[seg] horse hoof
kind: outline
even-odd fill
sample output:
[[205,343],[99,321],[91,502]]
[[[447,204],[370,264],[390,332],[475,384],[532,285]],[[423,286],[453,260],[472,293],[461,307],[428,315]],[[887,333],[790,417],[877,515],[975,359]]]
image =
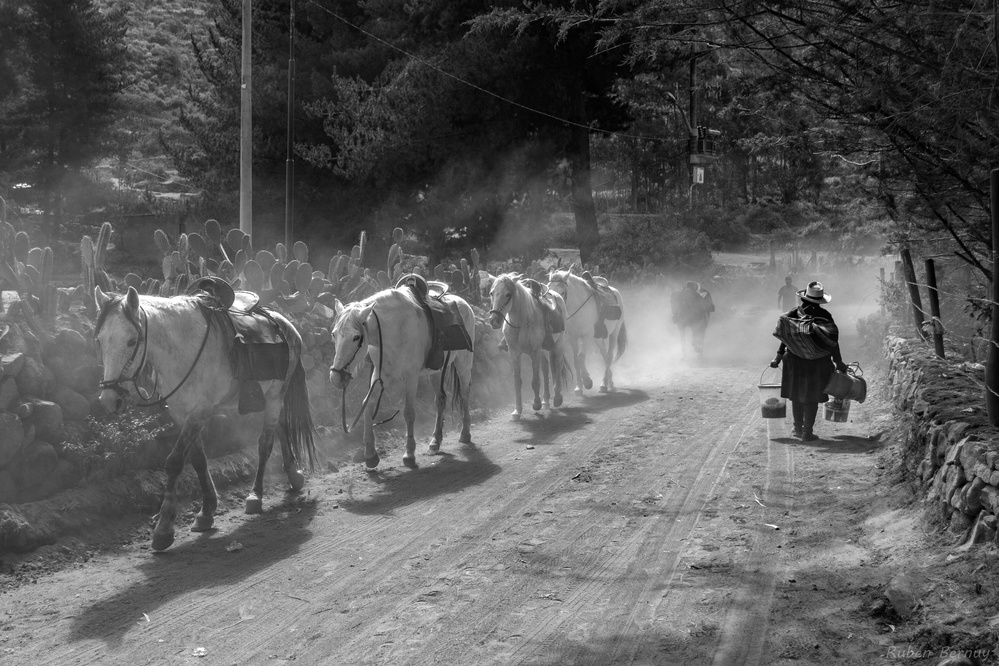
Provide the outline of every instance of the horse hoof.
[[516,422],[521,420],[521,414],[518,412],[513,412],[511,415],[511,420]]
[[305,478],[301,471],[296,470],[288,473],[288,477],[290,488],[293,492],[300,492],[304,486]]
[[418,468],[415,457],[403,456],[403,463],[407,468],[414,469]]
[[380,462],[380,457],[376,452],[373,457],[369,458],[365,458],[365,464],[367,468],[372,469],[378,466]]
[[472,443],[472,438],[470,432],[463,432],[460,436],[458,441],[462,444],[468,444]]
[[561,407],[563,403],[563,399],[561,395],[555,395],[552,403],[556,408]]
[[199,514],[195,517],[195,521],[191,528],[191,532],[205,532],[211,530],[213,527],[214,520],[213,516],[207,516]]
[[592,380],[590,377],[585,377],[584,380],[583,384],[585,389],[591,389],[593,385]]
[[440,451],[441,443],[431,443],[428,447],[428,454],[438,454]]
[[174,535],[173,531],[165,533],[153,533],[152,548],[155,551],[163,551],[170,547],[174,541]]
[[574,389],[574,392],[576,396],[582,396],[583,394],[583,389],[578,387]]
[[262,498],[254,496],[250,496],[245,501],[245,506],[244,510],[245,514],[252,515],[262,513]]
[[539,400],[535,400],[532,405],[533,410],[536,411],[540,411],[542,408],[542,402]]
[[602,393],[607,393],[608,391],[608,387],[604,385],[603,385],[599,387],[599,392]]

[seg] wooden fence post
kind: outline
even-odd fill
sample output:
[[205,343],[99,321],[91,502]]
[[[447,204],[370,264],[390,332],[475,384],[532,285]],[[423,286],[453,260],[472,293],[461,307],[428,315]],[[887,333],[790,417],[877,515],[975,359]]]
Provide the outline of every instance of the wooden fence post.
[[929,298],[930,313],[933,318],[932,325],[932,333],[934,344],[935,353],[940,358],[945,358],[945,354],[943,338],[943,328],[940,316],[940,310],[939,297],[934,263],[933,259],[925,259],[925,266],[927,279]]
[[999,277],[999,169],[992,169],[990,175],[990,200],[991,212],[992,246],[991,332],[986,365],[985,381],[986,387],[986,405],[989,424],[994,427],[999,425],[999,346]]
[[902,247],[900,253],[905,279],[909,292],[912,312],[916,330],[921,339],[926,340],[926,334],[923,328],[924,319],[922,305],[911,255],[907,247]]
[[885,296],[885,290],[884,286],[885,282],[885,268],[881,266],[880,271],[880,281],[879,285],[880,295],[880,314],[885,316],[886,312],[886,308],[884,300]]

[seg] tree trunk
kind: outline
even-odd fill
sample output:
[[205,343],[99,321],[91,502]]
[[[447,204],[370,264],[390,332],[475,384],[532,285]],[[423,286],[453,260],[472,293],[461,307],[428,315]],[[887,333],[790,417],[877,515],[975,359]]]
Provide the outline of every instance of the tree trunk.
[[576,95],[577,125],[572,126],[568,154],[572,188],[571,195],[571,206],[575,217],[577,242],[578,242],[581,262],[587,263],[599,241],[599,234],[595,206],[592,195],[590,159],[589,131],[586,125],[586,114],[584,93],[580,82]]

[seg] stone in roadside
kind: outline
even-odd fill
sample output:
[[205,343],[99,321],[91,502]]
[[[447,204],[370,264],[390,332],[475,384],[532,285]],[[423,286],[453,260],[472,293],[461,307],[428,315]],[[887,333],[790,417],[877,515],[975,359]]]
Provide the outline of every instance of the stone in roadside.
[[19,391],[22,395],[29,395],[43,398],[47,395],[47,391],[53,378],[52,373],[39,361],[29,356],[24,358],[24,364],[20,372],[16,377],[17,386]]
[[89,401],[77,392],[66,386],[61,386],[51,393],[51,400],[61,408],[63,419],[69,421],[77,421],[86,419],[90,414],[90,405]]
[[19,398],[20,394],[17,387],[16,380],[12,377],[0,377],[0,410],[6,410]]
[[885,595],[898,615],[904,619],[909,618],[918,607],[927,581],[924,576],[917,572],[904,572],[892,578],[885,591]]
[[21,452],[26,440],[24,427],[20,419],[14,414],[7,412],[0,412],[0,468],[4,467]]
[[52,445],[42,440],[37,440],[25,449],[20,463],[19,484],[22,499],[26,494],[35,500],[33,489],[44,485],[57,469],[59,461],[58,455]]
[[15,502],[18,493],[16,484],[8,471],[0,468],[0,504],[10,504]]
[[31,397],[22,399],[15,404],[15,412],[25,423],[35,426],[37,438],[53,441],[61,441],[64,418],[62,408],[56,403],[46,400]]
[[20,373],[23,368],[26,356],[20,352],[12,352],[8,353],[0,354],[0,376],[15,377]]

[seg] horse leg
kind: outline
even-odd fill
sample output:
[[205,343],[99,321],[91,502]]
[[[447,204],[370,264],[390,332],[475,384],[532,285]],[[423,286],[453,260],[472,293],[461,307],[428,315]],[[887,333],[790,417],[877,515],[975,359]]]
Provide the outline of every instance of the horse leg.
[[607,344],[601,346],[600,350],[605,366],[603,381],[599,389],[601,393],[613,392],[614,390],[611,368],[613,361],[614,349],[616,348],[617,332],[609,335],[607,339]]
[[459,442],[465,444],[471,443],[472,439],[470,431],[471,418],[469,409],[473,356],[473,352],[459,352],[459,357],[454,365],[459,384],[454,390],[459,391],[459,401],[462,413],[462,429],[459,438]]
[[176,517],[176,489],[177,481],[187,458],[190,443],[200,430],[203,423],[201,418],[191,415],[184,424],[175,446],[167,457],[165,467],[167,477],[163,499],[158,516],[157,523],[153,532],[152,547],[154,551],[161,551],[167,549],[174,541],[174,529],[173,525]]
[[404,409],[403,411],[407,429],[407,436],[406,449],[403,459],[404,466],[414,469],[417,467],[415,456],[416,441],[414,435],[415,418],[416,414],[415,403],[419,377],[417,373],[413,373],[413,377],[406,383],[406,393]]
[[[548,362],[550,369],[554,386],[554,396],[552,405],[557,408],[563,404],[562,390],[563,388],[562,383],[561,364],[564,362],[559,352],[564,353],[564,346],[559,345],[555,351],[549,353]],[[546,382],[547,389],[547,369],[545,374]]]
[[[245,500],[244,509],[245,514],[258,514],[262,512],[263,489],[266,466],[273,449],[273,445],[282,408],[282,385],[277,382],[272,382],[265,394],[265,403],[263,425],[258,441],[258,464],[253,485]],[[285,451],[285,470],[289,469],[288,455]],[[289,474],[289,480],[294,487],[294,479]],[[286,445],[282,443],[283,450]]]
[[194,435],[191,453],[191,462],[197,474],[202,493],[202,509],[196,517],[191,530],[195,532],[202,532],[210,530],[213,526],[214,520],[214,514],[217,508],[218,498],[216,489],[208,467],[208,463],[200,433]]
[[549,408],[551,396],[549,370],[551,364],[550,360],[553,356],[555,352],[541,352],[539,362],[543,384],[543,389],[542,408],[545,409]]
[[363,425],[362,439],[364,450],[364,457],[366,468],[372,470],[377,467],[380,461],[380,457],[375,447],[375,440],[373,420],[375,415],[374,410],[375,399],[373,398],[365,409],[365,414],[362,419]]
[[515,408],[511,416],[513,421],[520,421],[522,413],[522,381],[521,352],[511,353],[511,358],[513,365],[513,374],[515,398]]
[[583,388],[588,390],[592,389],[593,383],[586,367],[586,363],[587,353],[590,346],[594,339],[591,335],[584,335],[581,339],[579,350],[579,358],[578,363],[582,373]]
[[447,396],[444,387],[444,383],[447,373],[452,366],[446,364],[442,369],[435,397],[436,415],[434,433],[430,443],[428,452],[434,454],[439,453],[440,447],[442,443],[443,435],[444,416],[446,407]]
[[541,385],[540,387],[539,367],[540,363],[539,358],[539,353],[530,354],[532,370],[532,377],[531,386],[534,396],[532,407],[535,411],[540,411],[542,407],[540,393]]

